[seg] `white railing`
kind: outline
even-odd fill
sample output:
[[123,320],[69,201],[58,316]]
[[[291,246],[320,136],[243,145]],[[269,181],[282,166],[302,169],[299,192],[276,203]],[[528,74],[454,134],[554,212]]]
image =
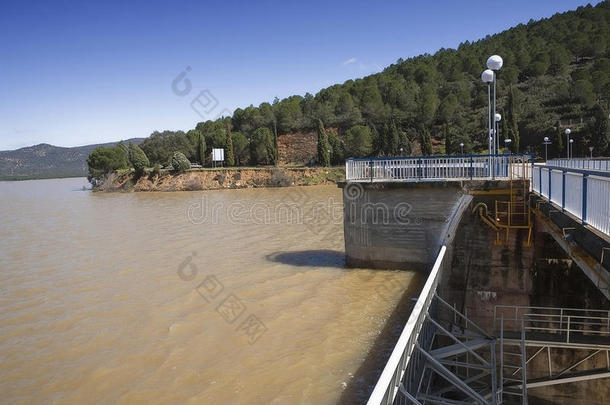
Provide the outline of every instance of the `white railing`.
[[430,307],[436,291],[440,277],[441,270],[446,250],[446,246],[442,246],[436,259],[433,267],[405,326],[366,405],[388,405],[393,403],[406,370],[411,361],[415,346],[419,338]]
[[585,224],[592,226],[606,235],[610,235],[610,172],[563,168],[563,167],[544,165],[535,165],[533,169],[532,184],[532,190],[581,220]]
[[610,171],[610,159],[606,158],[586,159],[576,159],[559,158],[557,159],[552,159],[546,162],[547,165],[565,168],[573,168],[587,170]]
[[346,181],[428,181],[456,179],[508,178],[512,176],[519,178],[531,178],[531,155],[523,154],[513,154],[509,155],[475,155],[441,156],[397,157],[346,159]]
[[589,340],[597,341],[601,338],[606,338],[606,345],[610,346],[610,310],[596,310],[565,308],[526,306],[519,306],[499,305],[494,307],[494,325],[498,326],[500,322],[504,322],[504,327],[514,330],[524,329],[531,339],[536,340],[536,335],[547,334],[552,334],[554,342],[572,343],[576,342],[583,343]]

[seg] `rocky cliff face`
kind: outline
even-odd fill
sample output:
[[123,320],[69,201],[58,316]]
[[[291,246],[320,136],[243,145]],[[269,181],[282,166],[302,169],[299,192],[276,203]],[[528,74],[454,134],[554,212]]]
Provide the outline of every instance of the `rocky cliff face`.
[[112,174],[100,185],[94,189],[97,191],[188,191],[263,187],[278,187],[327,184],[334,184],[344,179],[344,167],[328,168],[271,168],[260,168],[210,169],[192,170],[177,174],[165,171],[147,174],[136,178],[133,173],[119,174]]

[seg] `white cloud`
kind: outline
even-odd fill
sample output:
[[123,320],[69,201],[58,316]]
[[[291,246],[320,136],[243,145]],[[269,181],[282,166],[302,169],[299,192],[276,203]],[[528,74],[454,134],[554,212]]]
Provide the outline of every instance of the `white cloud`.
[[347,65],[355,63],[358,60],[354,57],[352,57],[348,59],[341,64],[346,65]]

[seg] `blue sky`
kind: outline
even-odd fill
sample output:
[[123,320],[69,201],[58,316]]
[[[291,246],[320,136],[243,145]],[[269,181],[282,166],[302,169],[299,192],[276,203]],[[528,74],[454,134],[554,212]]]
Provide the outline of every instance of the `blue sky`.
[[[385,2],[277,1],[245,2],[217,1],[147,2],[127,1],[12,1],[0,0],[0,151],[44,142],[62,146],[72,146],[146,136],[155,130],[188,130],[204,119],[213,119],[222,112],[295,94],[314,93],[324,87],[379,71],[398,59],[434,52],[442,47],[455,48],[460,42],[478,39],[518,24],[575,8],[587,2],[571,0],[457,1],[446,0]],[[189,93],[181,96],[172,91],[172,83],[182,71],[191,85]],[[198,114],[190,105],[196,97],[205,106],[196,104]],[[176,89],[186,90],[184,81],[177,81]]]

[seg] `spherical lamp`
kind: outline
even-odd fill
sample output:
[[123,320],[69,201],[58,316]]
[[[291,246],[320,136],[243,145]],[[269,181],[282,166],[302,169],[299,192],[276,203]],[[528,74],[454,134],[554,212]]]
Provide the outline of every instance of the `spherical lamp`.
[[491,69],[487,69],[482,72],[481,77],[482,81],[486,83],[492,83],[493,81],[494,74],[492,70]]
[[498,55],[493,55],[488,58],[487,63],[487,67],[492,70],[499,70],[502,68],[503,64],[503,59]]

